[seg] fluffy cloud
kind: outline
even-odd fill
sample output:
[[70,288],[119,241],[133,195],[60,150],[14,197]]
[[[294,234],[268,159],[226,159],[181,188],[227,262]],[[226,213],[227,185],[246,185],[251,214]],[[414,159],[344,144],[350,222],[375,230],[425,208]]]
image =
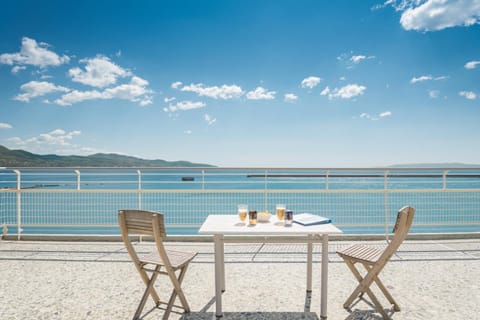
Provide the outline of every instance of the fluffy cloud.
[[85,64],[85,71],[77,67],[69,70],[68,73],[72,80],[72,81],[99,88],[103,88],[116,83],[119,77],[125,77],[131,75],[131,72],[122,68],[114,63],[107,57],[98,55],[97,57],[89,59],[83,59],[79,62]]
[[298,96],[292,93],[288,93],[284,95],[284,101],[286,102],[290,102],[290,103],[294,102],[298,100]]
[[327,86],[321,91],[320,95],[325,96],[323,95],[328,95],[330,93],[330,89],[329,86]]
[[177,99],[174,97],[168,98],[170,97],[165,97],[164,100],[165,103],[168,103],[173,101]]
[[321,79],[320,77],[312,76],[311,76],[302,80],[301,85],[302,88],[309,88],[311,89],[318,85],[320,83]]
[[171,84],[171,88],[176,89],[178,89],[183,83],[178,81],[176,82],[175,82]]
[[62,106],[69,106],[73,104],[88,100],[102,99],[106,99],[105,95],[102,93],[96,90],[86,91],[82,91],[74,90],[64,95],[60,98],[55,100],[54,103],[55,103]]
[[[38,44],[35,40],[27,37],[23,37],[20,52],[16,53],[5,53],[0,55],[0,64],[15,65],[31,65],[43,68],[50,66],[57,66],[69,62],[70,58],[66,55],[60,56],[52,51],[48,50],[49,45],[45,43]],[[11,72],[14,72],[13,68]]]
[[480,65],[480,61],[471,61],[469,62],[468,62],[463,66],[467,69],[474,69],[478,66],[476,65]]
[[460,26],[469,26],[480,23],[480,0],[461,1],[453,0],[429,0],[425,1],[411,0],[388,0],[384,4],[390,4],[398,11],[403,11],[400,21],[403,28],[407,30],[426,31],[436,31],[451,27]]
[[355,64],[359,64],[362,60],[370,59],[374,59],[376,57],[374,56],[357,55],[353,55],[350,57],[350,61]]
[[64,95],[60,98],[54,101],[56,104],[64,106],[69,106],[73,104],[88,100],[103,99],[121,99],[139,103],[139,105],[144,106],[148,105],[152,103],[152,97],[148,95],[153,92],[147,88],[149,82],[137,76],[133,76],[130,83],[120,85],[100,91],[95,90],[83,91],[74,90]]
[[429,93],[429,97],[433,99],[438,98],[440,93],[438,90],[430,90],[428,91]]
[[388,111],[384,111],[386,112],[382,112],[377,115],[371,115],[367,113],[364,113],[360,114],[359,118],[364,119],[372,120],[373,121],[377,121],[383,118],[389,117],[392,116],[392,112]]
[[216,122],[216,118],[214,118],[210,115],[209,114],[205,114],[204,116],[204,120],[206,121],[209,126],[215,123]]
[[35,137],[24,139],[17,137],[10,138],[9,140],[17,145],[21,146],[36,145],[48,145],[67,146],[71,146],[71,141],[74,137],[78,136],[82,133],[77,130],[67,132],[62,129],[57,129],[46,133],[42,133]]
[[200,83],[198,84],[191,84],[187,86],[181,87],[181,91],[197,93],[200,96],[205,96],[216,99],[222,99],[226,100],[240,97],[243,93],[242,88],[236,85],[223,85],[220,87],[216,86],[206,87]]
[[472,91],[463,91],[459,92],[459,95],[465,97],[467,99],[471,100],[475,100],[477,97],[477,95]]
[[335,98],[349,99],[357,96],[362,95],[367,88],[368,87],[364,86],[356,84],[349,84],[345,86],[340,88],[336,88],[328,94],[330,99]]
[[254,91],[249,91],[246,95],[247,99],[252,100],[270,100],[275,99],[275,96],[276,92],[274,91],[266,91],[268,90],[262,87],[257,87]]
[[0,123],[0,129],[11,129],[12,127],[12,125],[8,123]]
[[424,76],[417,77],[413,77],[410,81],[410,83],[414,84],[415,83],[420,82],[434,80],[432,81],[444,80],[448,78],[447,76],[442,76],[434,77],[431,75],[422,75]]
[[24,84],[19,88],[25,92],[14,97],[15,100],[25,102],[29,102],[30,99],[36,97],[43,96],[50,93],[55,92],[68,92],[71,90],[65,87],[59,86],[52,83],[44,81],[31,81]]
[[26,66],[14,66],[11,70],[12,74],[16,74],[20,72],[21,70],[25,70],[26,68]]
[[180,110],[191,110],[205,107],[207,105],[203,102],[202,102],[182,101],[180,101],[175,104],[171,104],[168,108],[164,108],[164,111],[169,112],[167,111],[174,112]]

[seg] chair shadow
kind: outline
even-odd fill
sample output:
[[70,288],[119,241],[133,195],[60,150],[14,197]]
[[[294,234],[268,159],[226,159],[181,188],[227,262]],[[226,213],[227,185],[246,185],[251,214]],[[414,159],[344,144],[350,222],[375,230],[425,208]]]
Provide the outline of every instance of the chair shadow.
[[374,313],[376,312],[372,310],[360,310],[356,309],[356,310],[351,311],[349,315],[345,320],[383,320],[383,317],[378,314]]
[[[230,320],[320,320],[316,313],[312,312],[245,312],[224,312],[221,319]],[[181,320],[209,320],[216,319],[215,312],[191,312],[191,313],[182,315]]]

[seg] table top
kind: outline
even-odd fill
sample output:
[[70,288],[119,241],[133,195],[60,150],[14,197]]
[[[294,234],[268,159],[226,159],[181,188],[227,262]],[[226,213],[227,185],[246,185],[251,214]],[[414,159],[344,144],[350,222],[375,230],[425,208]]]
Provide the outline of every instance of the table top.
[[279,221],[276,216],[272,216],[268,222],[259,222],[254,226],[248,225],[248,217],[244,223],[239,220],[238,215],[209,215],[199,230],[199,234],[216,235],[276,235],[280,236],[318,234],[339,234],[343,232],[331,223],[306,226],[294,223],[290,226],[285,226],[283,220]]

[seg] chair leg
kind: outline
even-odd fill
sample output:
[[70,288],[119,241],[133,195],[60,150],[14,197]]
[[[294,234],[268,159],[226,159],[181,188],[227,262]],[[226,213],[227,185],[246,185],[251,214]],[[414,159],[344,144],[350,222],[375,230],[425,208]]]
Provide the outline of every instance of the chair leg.
[[359,284],[353,292],[349,297],[344,304],[344,308],[348,309],[357,297],[362,297],[364,293],[368,293],[367,294],[374,304],[376,308],[377,312],[381,314],[384,319],[388,319],[388,315],[384,310],[381,304],[369,287],[374,280],[375,276],[372,275],[364,277],[363,279],[360,273],[354,265],[354,264],[351,260],[344,258],[345,262],[359,282]]
[[152,289],[154,290],[153,286],[159,274],[160,266],[157,266],[152,274],[151,278],[150,278],[139,305],[135,313],[133,318],[134,320],[139,319],[141,313],[145,305],[146,301],[148,297],[151,293]]
[[[374,280],[378,287],[382,292],[387,299],[393,306],[393,310],[397,312],[400,311],[400,307],[393,297],[386,288],[381,281],[377,275],[376,277],[375,275]],[[368,271],[372,268],[370,268],[365,265],[364,266],[368,273]]]
[[[177,296],[177,291],[174,286],[174,288],[171,295],[166,309],[163,318],[165,320],[167,320],[171,312],[174,303]],[[178,279],[178,283],[180,287],[182,283],[187,270],[188,264],[187,265],[180,269],[180,273]],[[190,313],[190,308],[185,298],[186,306],[182,301],[182,305],[186,313]],[[183,291],[181,294],[183,295]]]
[[[150,279],[148,276],[148,275],[145,270],[144,271],[141,265],[136,265],[138,271],[142,279],[146,286],[148,286]],[[161,301],[158,294],[154,288],[151,289],[150,294],[152,298],[157,306],[159,305]]]

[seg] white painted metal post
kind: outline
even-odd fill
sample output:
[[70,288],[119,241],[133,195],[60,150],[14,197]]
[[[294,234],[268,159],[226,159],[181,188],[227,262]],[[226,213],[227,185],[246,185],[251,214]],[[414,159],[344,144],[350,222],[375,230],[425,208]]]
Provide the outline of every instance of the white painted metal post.
[[327,300],[328,280],[328,234],[322,234],[322,251],[321,274],[321,303],[320,318],[323,320],[327,319],[327,304],[328,298]]
[[201,171],[202,175],[202,190],[206,189],[205,188],[205,170],[203,170]]
[[325,184],[326,190],[330,189],[329,188],[329,176],[330,170],[328,170],[326,171]]
[[137,170],[138,180],[138,209],[141,209],[142,207],[141,195],[142,185],[142,179],[141,181],[142,174],[140,170]]
[[444,170],[442,175],[443,185],[443,190],[446,190],[447,186],[447,179],[446,179],[448,172],[448,170]]
[[81,184],[80,175],[80,171],[78,170],[74,170],[74,171],[77,176],[77,190],[80,190],[80,182]]
[[307,292],[312,292],[312,277],[313,251],[313,242],[312,235],[308,235],[307,250]]
[[22,230],[21,225],[21,172],[18,170],[14,170],[14,171],[17,176],[16,200],[17,221],[17,239],[21,241],[21,234]]
[[385,232],[386,240],[388,243],[389,239],[389,231],[388,227],[389,221],[389,217],[388,198],[388,175],[389,171],[385,171],[384,176],[384,201],[385,221]]
[[215,292],[216,314],[215,312],[216,317],[223,317],[222,306],[222,278],[224,274],[224,266],[222,266],[223,259],[220,257],[223,252],[222,246],[224,246],[223,241],[223,235],[214,235],[214,240],[215,262]]

